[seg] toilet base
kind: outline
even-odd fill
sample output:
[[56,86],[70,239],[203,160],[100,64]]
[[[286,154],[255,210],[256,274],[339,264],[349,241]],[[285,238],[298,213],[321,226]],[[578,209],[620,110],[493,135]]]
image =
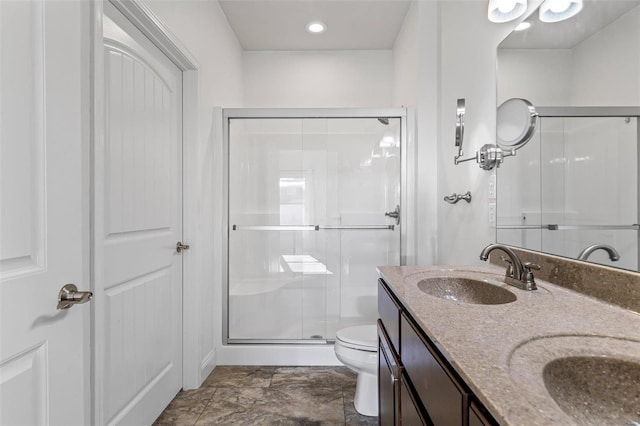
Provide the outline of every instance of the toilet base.
[[377,375],[371,374],[362,371],[357,374],[357,382],[354,400],[354,405],[357,412],[362,415],[369,416],[378,416],[378,384]]

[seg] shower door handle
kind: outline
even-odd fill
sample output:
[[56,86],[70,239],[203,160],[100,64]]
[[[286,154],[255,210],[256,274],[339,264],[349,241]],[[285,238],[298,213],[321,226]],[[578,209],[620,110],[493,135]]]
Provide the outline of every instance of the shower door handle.
[[394,211],[385,213],[385,216],[392,218],[394,218],[396,221],[396,225],[399,225],[400,223],[400,206],[398,205],[396,205],[396,207]]

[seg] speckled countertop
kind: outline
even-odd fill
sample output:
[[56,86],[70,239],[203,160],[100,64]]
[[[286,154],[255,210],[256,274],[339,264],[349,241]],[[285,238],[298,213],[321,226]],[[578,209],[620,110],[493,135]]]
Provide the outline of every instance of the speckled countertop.
[[[599,405],[575,407],[579,414],[570,416],[571,404],[562,408],[555,403],[543,381],[543,369],[550,361],[567,357],[603,357],[628,361],[634,366],[640,362],[640,314],[602,302],[538,279],[538,290],[528,292],[501,283],[504,273],[504,267],[489,265],[485,267],[453,266],[393,266],[379,267],[378,271],[408,311],[478,398],[501,425],[548,425],[609,424],[640,425],[640,402],[636,386],[632,386],[635,394],[625,396],[615,395],[615,390],[625,378],[611,377],[611,383],[604,383],[595,391],[613,395],[614,404],[631,404],[638,409],[637,418],[617,418],[611,407],[599,400]],[[419,289],[418,283],[425,278],[451,276],[475,278],[507,289],[516,295],[517,301],[496,305],[484,305],[464,303],[427,295]],[[587,362],[579,367],[586,378],[602,365]],[[587,405],[582,395],[564,395],[565,399]]]

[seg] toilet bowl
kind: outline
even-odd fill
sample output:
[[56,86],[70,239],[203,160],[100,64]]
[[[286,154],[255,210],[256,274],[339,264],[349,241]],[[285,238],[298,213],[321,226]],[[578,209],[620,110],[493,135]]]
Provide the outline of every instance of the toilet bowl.
[[376,325],[364,325],[345,328],[337,331],[334,348],[336,356],[340,361],[352,370],[357,373],[357,382],[354,403],[356,411],[364,416],[378,416],[378,384],[377,380],[378,364],[378,345]]

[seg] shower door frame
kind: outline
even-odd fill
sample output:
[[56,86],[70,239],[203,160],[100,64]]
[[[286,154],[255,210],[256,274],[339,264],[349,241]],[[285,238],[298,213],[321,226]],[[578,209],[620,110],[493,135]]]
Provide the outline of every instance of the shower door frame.
[[[626,106],[628,107],[605,106],[599,107],[577,106],[561,107],[538,107],[536,109],[540,118],[602,118],[607,117],[614,118],[635,117],[637,121],[636,140],[637,138],[637,166],[640,165],[640,107]],[[636,224],[640,224],[640,185],[637,186],[637,219]],[[637,261],[638,269],[640,269],[640,233],[637,242]]]
[[[222,288],[222,345],[264,344],[292,344],[319,345],[333,344],[333,340],[293,340],[279,341],[271,339],[253,339],[249,340],[235,339],[229,342],[229,226],[230,140],[229,125],[231,119],[306,119],[323,118],[328,119],[363,118],[400,118],[400,249],[400,265],[406,264],[406,259],[415,259],[415,239],[409,231],[415,229],[415,198],[408,195],[415,193],[415,154],[415,115],[412,108],[226,108],[222,110],[223,126],[223,181],[222,237],[222,275],[223,279]],[[408,155],[411,150],[414,155]]]
[[[633,117],[637,119],[636,142],[637,140],[637,152],[636,157],[637,165],[640,166],[640,107],[632,106],[566,106],[540,106],[535,108],[539,119],[548,118],[618,118]],[[525,226],[511,225],[502,225],[496,224],[496,241],[497,239],[497,231],[503,229],[546,229],[550,230],[569,229],[588,229],[590,226],[569,226],[565,225],[561,226],[545,224]],[[627,226],[610,226],[609,229],[616,229],[639,230],[637,228],[640,223],[640,185],[637,186],[637,220],[635,224]],[[638,269],[640,269],[640,233],[637,242],[637,259]],[[544,249],[539,251],[545,253]],[[620,270],[628,270],[626,269],[620,268]]]

